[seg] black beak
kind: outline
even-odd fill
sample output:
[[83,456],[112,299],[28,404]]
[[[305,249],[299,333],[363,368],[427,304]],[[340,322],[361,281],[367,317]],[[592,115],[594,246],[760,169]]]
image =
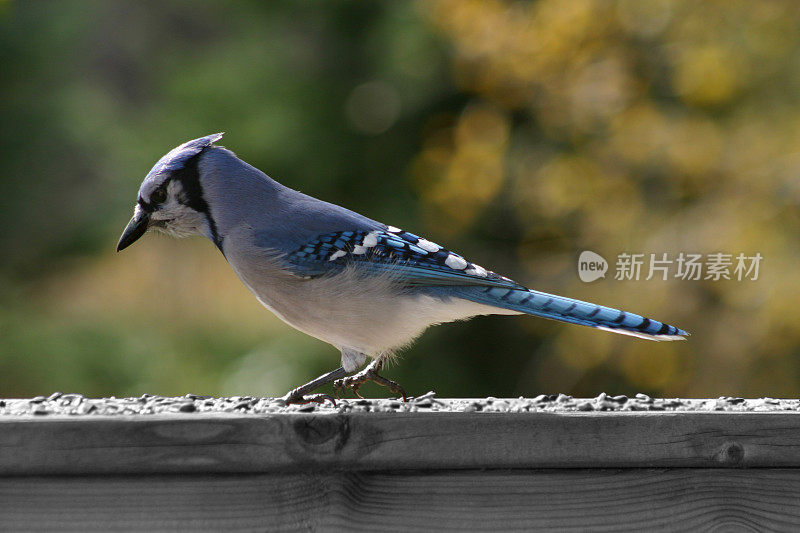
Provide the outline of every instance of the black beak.
[[141,237],[147,230],[150,222],[150,215],[139,207],[137,207],[134,215],[126,227],[117,245],[117,252],[118,252],[128,247]]

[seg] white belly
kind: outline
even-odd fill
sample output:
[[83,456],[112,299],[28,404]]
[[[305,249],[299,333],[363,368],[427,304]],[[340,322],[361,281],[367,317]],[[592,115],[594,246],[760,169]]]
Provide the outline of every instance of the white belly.
[[260,261],[252,261],[250,254],[245,262],[239,257],[226,254],[237,275],[264,305],[291,326],[340,349],[349,348],[375,358],[400,348],[412,341],[431,325],[487,314],[519,314],[515,312],[456,298],[446,300],[422,294],[409,294],[388,275],[365,277],[355,269],[347,269],[336,275],[305,279],[281,270],[277,261],[266,258]]

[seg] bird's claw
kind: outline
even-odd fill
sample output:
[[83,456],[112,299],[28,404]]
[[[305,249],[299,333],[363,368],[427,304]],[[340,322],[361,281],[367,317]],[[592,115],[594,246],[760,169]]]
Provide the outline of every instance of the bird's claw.
[[362,383],[344,384],[343,380],[348,378],[342,378],[344,379],[335,381],[333,385],[334,389],[334,393],[337,399],[341,399],[344,395],[344,391],[348,388],[352,391],[354,395],[360,399],[365,399],[358,391]]
[[316,403],[321,405],[326,401],[330,401],[333,406],[336,407],[336,400],[331,396],[327,394],[314,394],[304,395],[296,394],[295,391],[291,391],[279,399],[286,405],[295,404],[301,404]]
[[407,401],[407,396],[403,388],[397,383],[381,376],[373,369],[369,367],[351,376],[340,379],[334,381],[333,385],[336,396],[340,398],[340,393],[343,393],[345,389],[350,389],[358,398],[363,398],[358,391],[361,385],[369,381],[388,388],[394,393],[402,397],[403,401]]

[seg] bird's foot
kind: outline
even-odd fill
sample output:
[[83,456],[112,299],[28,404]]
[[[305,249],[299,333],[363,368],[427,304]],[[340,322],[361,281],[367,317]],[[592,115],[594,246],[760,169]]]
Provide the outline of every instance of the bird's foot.
[[295,404],[304,404],[313,403],[322,404],[327,401],[330,401],[333,406],[336,407],[336,401],[332,396],[325,394],[312,394],[306,395],[298,394],[294,389],[279,399],[286,405]]
[[360,386],[369,381],[379,384],[388,388],[394,393],[402,397],[403,401],[407,401],[407,396],[403,388],[397,383],[381,376],[377,372],[379,366],[373,362],[360,372],[344,378],[334,381],[334,391],[337,396],[346,389],[352,390],[354,394],[360,398],[363,398],[358,392]]
[[315,403],[322,404],[326,401],[330,401],[336,407],[336,402],[334,398],[326,394],[306,394],[336,379],[346,375],[346,371],[340,367],[335,370],[322,375],[307,383],[291,390],[280,399],[285,405]]

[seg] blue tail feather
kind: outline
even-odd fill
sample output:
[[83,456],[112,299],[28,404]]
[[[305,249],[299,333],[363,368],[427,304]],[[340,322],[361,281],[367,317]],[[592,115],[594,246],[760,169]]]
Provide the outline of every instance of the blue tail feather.
[[582,325],[655,340],[678,340],[690,334],[680,328],[632,313],[587,302],[533,290],[501,288],[495,287],[457,287],[450,290],[451,295],[479,303],[550,319]]

